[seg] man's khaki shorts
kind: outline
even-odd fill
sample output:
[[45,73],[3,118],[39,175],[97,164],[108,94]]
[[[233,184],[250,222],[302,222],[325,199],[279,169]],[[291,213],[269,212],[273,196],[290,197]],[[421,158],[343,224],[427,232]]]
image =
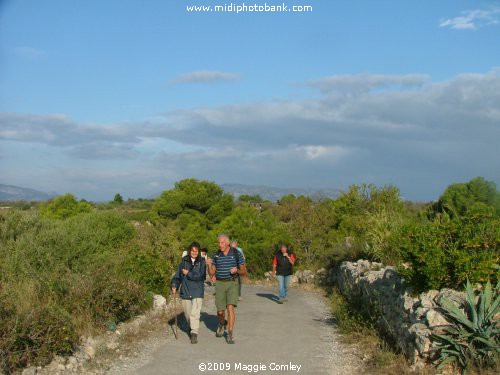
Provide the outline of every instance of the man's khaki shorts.
[[225,310],[227,305],[234,305],[236,308],[238,301],[238,283],[237,279],[233,281],[223,281],[217,280],[215,286],[215,291],[216,293],[215,298],[215,302],[217,311]]

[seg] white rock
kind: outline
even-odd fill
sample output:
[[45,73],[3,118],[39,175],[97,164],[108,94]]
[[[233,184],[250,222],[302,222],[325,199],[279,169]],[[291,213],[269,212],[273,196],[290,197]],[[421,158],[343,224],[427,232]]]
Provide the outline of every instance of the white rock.
[[329,273],[328,272],[325,268],[321,268],[316,271],[316,275],[320,275],[325,276]]
[[449,325],[450,324],[442,314],[437,311],[433,309],[431,309],[426,313],[426,317],[429,327],[431,328],[440,326]]
[[68,364],[72,365],[76,365],[78,362],[77,358],[73,356],[72,356],[68,358]]
[[22,375],[36,375],[37,371],[37,368],[35,367],[28,367],[30,368],[26,368],[22,371]]
[[153,297],[153,310],[155,310],[155,311],[164,309],[166,306],[166,298],[161,295],[156,295],[156,293]]
[[119,344],[116,340],[111,340],[113,341],[108,342],[106,346],[108,349],[113,350],[118,348]]

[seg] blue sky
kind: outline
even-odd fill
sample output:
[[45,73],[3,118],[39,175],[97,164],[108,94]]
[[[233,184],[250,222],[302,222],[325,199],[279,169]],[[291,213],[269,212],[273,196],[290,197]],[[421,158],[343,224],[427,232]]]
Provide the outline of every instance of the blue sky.
[[72,1],[0,0],[0,183],[62,193],[71,192],[84,199],[111,200],[117,191],[125,197],[146,197],[172,187],[173,183],[188,176],[223,183],[237,183],[286,187],[325,187],[345,189],[352,184],[397,185],[405,198],[415,200],[436,200],[447,185],[481,176],[500,185],[500,58],[500,1],[337,1],[293,0],[284,2],[288,6],[311,6],[312,12],[188,12],[187,6],[245,5],[283,5],[282,1],[160,0]]

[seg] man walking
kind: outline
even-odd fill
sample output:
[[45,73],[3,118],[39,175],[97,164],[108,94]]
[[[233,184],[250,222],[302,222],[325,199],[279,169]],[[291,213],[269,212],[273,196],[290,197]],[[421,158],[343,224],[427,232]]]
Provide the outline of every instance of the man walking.
[[[219,251],[214,255],[213,259],[208,258],[207,263],[210,276],[216,275],[216,281],[215,288],[216,292],[215,301],[219,323],[216,334],[217,337],[222,337],[227,327],[227,334],[226,339],[228,344],[234,344],[234,340],[233,333],[235,321],[235,308],[238,303],[238,284],[237,275],[246,276],[246,267],[244,259],[240,256],[238,250],[230,246],[229,236],[221,233],[218,238]],[[225,318],[225,310],[227,310],[227,322]]]

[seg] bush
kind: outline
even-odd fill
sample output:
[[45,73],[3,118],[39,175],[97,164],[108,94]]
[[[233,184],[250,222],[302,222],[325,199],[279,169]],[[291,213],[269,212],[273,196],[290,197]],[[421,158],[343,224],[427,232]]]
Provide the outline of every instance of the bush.
[[78,341],[78,336],[74,328],[70,314],[58,305],[52,303],[42,306],[38,306],[27,313],[19,313],[14,309],[8,307],[5,300],[0,300],[0,343],[1,365],[0,370],[9,373],[19,366],[36,365],[43,365],[49,363],[54,354],[66,355],[71,353]]
[[40,206],[40,211],[42,216],[53,219],[64,219],[83,213],[89,212],[93,209],[90,204],[84,201],[78,202],[75,196],[69,193],[64,195],[57,197],[50,201]]
[[429,213],[432,218],[437,213],[446,213],[452,217],[459,216],[466,216],[472,214],[492,214],[500,218],[500,193],[496,188],[496,184],[481,177],[478,177],[466,183],[458,183],[448,186],[437,202],[433,204]]
[[168,295],[170,290],[169,285],[170,280],[175,268],[180,263],[182,247],[178,237],[178,229],[173,223],[166,225],[159,224],[155,225],[139,225],[137,228],[137,235],[127,248],[126,255],[124,262],[124,271],[126,276],[144,286],[147,290],[159,294]]
[[10,372],[15,368],[29,364],[47,363],[54,354],[69,354],[78,342],[78,337],[102,330],[109,321],[119,322],[130,318],[145,308],[148,279],[131,278],[127,274],[131,264],[126,262],[134,258],[134,247],[129,245],[135,240],[135,229],[117,214],[106,212],[92,212],[61,220],[45,219],[31,213],[14,213],[0,219],[0,350],[2,354],[3,371]]
[[499,219],[488,216],[456,217],[452,219],[445,214],[426,224],[411,224],[402,228],[399,238],[401,263],[398,270],[411,284],[417,292],[433,289],[439,289],[444,287],[457,288],[464,284],[468,278],[474,283],[492,281],[496,282],[498,275],[496,268],[500,260],[499,246],[500,242],[500,223]]
[[289,243],[286,231],[279,224],[275,217],[269,211],[261,212],[256,208],[249,206],[240,206],[235,209],[232,214],[228,216],[212,231],[214,244],[217,234],[226,233],[233,239],[238,241],[239,246],[243,249],[246,260],[247,269],[249,273],[261,275],[266,271],[271,269],[273,257],[276,245],[283,241]]

